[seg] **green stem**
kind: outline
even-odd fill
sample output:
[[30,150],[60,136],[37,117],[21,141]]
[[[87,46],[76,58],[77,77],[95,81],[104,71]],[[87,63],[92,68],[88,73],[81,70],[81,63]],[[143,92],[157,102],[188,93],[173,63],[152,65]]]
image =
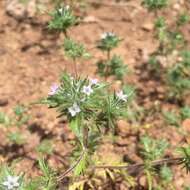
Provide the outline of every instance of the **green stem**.
[[152,190],[152,180],[151,173],[147,170],[145,171],[147,178],[148,186],[148,190]]
[[65,31],[64,29],[63,33],[66,39],[67,38],[69,37],[66,29]]
[[76,59],[73,59],[73,67],[75,78],[79,77],[78,76],[77,64]]
[[57,181],[60,181],[66,177],[64,176],[66,176],[70,173],[77,167],[80,162],[84,157],[86,153],[86,150],[83,146],[83,150],[81,154],[75,163],[67,170],[62,174],[59,176],[58,175]]
[[105,80],[107,81],[108,76],[109,74],[108,75],[109,69],[109,65],[108,64],[110,60],[111,56],[111,52],[109,49],[107,52],[106,68],[105,71]]

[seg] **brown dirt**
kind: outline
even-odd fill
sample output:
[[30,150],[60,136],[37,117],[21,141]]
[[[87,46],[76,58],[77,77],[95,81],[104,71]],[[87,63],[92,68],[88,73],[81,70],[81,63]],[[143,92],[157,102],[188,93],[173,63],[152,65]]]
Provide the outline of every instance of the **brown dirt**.
[[[62,42],[62,37],[58,38],[47,30],[46,22],[49,18],[39,14],[30,20],[25,20],[19,21],[5,13],[5,0],[1,0],[0,5],[0,99],[9,101],[0,110],[10,113],[13,107],[18,103],[27,104],[35,101],[47,95],[50,85],[58,80],[60,73],[65,69],[71,72],[70,62],[64,58],[62,50],[59,49]],[[137,102],[140,106],[144,106],[147,110],[158,102],[161,104],[161,109],[176,109],[179,105],[174,105],[163,100],[164,88],[161,82],[151,78],[147,71],[143,69],[147,56],[154,52],[158,45],[155,39],[152,24],[155,18],[154,14],[149,12],[141,6],[139,0],[132,0],[130,1],[123,1],[128,6],[107,6],[103,5],[97,6],[91,5],[87,6],[85,13],[78,12],[84,16],[93,18],[95,22],[86,22],[70,30],[71,34],[75,39],[85,43],[95,58],[79,65],[79,70],[82,75],[95,75],[95,68],[94,64],[98,58],[102,57],[101,53],[93,48],[96,41],[103,31],[113,31],[123,38],[122,45],[114,51],[122,56],[133,72],[130,76],[126,76],[126,81],[137,86]],[[26,128],[22,130],[28,138],[28,143],[22,148],[11,146],[6,144],[5,132],[0,127],[1,135],[0,152],[2,160],[10,161],[14,158],[23,158],[17,169],[27,172],[29,171],[36,171],[33,173],[27,173],[27,175],[38,175],[35,159],[38,157],[35,148],[43,138],[50,138],[53,140],[56,154],[49,158],[50,164],[57,167],[68,167],[68,157],[72,149],[70,142],[73,138],[65,123],[58,120],[54,111],[41,106],[34,106],[29,110],[32,116],[32,120],[29,124],[32,129],[32,135]],[[168,155],[172,154],[171,150],[177,145],[184,143],[183,136],[180,136],[177,129],[166,126],[161,119],[161,115],[157,114],[149,114],[147,111],[139,130],[139,136],[148,133],[156,138],[165,138],[170,141],[172,147],[168,151]],[[114,148],[106,149],[106,147],[102,148],[103,154],[107,151],[113,151],[123,159],[128,155],[136,162],[142,161],[136,153],[138,137],[133,134],[133,130],[129,129],[130,124],[121,122],[119,126],[119,136],[114,144]],[[175,175],[174,185],[180,190],[184,185],[190,185],[189,175],[182,175],[183,172],[174,167]],[[158,13],[171,20],[177,11],[170,6],[167,10]],[[190,29],[190,24],[183,29],[184,34],[188,37]],[[125,186],[120,182],[116,189],[125,189]],[[145,126],[150,124],[150,128]]]

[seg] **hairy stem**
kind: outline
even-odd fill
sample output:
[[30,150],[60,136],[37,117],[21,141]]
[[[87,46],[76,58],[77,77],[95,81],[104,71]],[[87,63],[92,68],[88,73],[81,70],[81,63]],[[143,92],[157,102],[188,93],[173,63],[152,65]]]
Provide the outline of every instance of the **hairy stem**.
[[108,71],[109,73],[109,65],[108,64],[110,60],[111,56],[111,52],[109,49],[107,52],[106,68],[105,69],[105,78],[106,82],[109,74]]
[[[144,168],[144,163],[139,163],[130,165],[116,166],[107,165],[101,166],[95,166],[91,168],[92,170],[103,169],[121,169],[126,169],[128,174],[128,175],[133,174],[138,172],[139,174]],[[180,164],[180,163],[182,159],[181,157],[176,157],[178,158],[169,158],[158,160],[152,161],[151,164],[153,166],[157,166],[167,164],[175,165]],[[61,181],[63,179],[74,170],[79,163],[82,159],[84,156],[86,152],[85,148],[79,158],[73,166],[72,166],[62,174],[58,177],[58,181]]]
[[66,29],[65,31],[64,29],[63,33],[66,39],[67,38],[69,37]]
[[[129,165],[117,166],[112,166],[108,165],[100,166],[95,166],[94,169],[126,169],[130,171],[133,171],[137,169],[142,168],[144,167],[144,163],[138,163],[136,164]],[[182,159],[183,158],[179,157],[177,158],[169,158],[158,160],[152,161],[151,164],[152,166],[156,166],[166,164],[179,164]]]
[[63,179],[70,173],[74,170],[83,158],[85,156],[86,150],[87,149],[83,149],[83,150],[80,156],[76,162],[68,169],[62,174],[59,176],[58,175],[57,181],[61,181]]
[[78,76],[77,63],[76,59],[73,59],[73,65],[74,75],[76,79]]
[[145,173],[147,177],[148,186],[148,190],[152,190],[152,178],[150,172],[147,170],[146,169]]

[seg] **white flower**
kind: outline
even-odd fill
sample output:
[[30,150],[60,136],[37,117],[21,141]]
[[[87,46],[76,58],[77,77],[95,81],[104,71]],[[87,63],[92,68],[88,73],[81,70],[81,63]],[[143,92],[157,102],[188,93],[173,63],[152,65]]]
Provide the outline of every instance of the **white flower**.
[[78,103],[74,103],[72,107],[68,108],[68,110],[70,113],[72,117],[73,117],[82,110],[80,108],[77,104]]
[[116,35],[114,33],[110,32],[105,32],[101,34],[101,39],[106,39],[108,37],[114,37]]
[[107,33],[105,32],[101,34],[101,39],[105,39],[107,37]]
[[51,96],[56,94],[59,87],[57,84],[53,84],[50,89],[50,92],[47,94]]
[[93,88],[92,90],[91,85],[87,85],[89,86],[84,86],[82,90],[82,92],[89,96],[92,92],[93,94]]
[[116,93],[116,94],[119,99],[125,102],[127,101],[128,96],[125,94],[124,94],[122,90]]
[[63,14],[64,9],[67,10],[71,9],[70,8],[70,6],[68,5],[64,6],[66,7],[62,7],[58,9],[59,13],[62,14]]
[[65,8],[67,10],[69,10],[70,9],[70,5],[66,5]]
[[2,184],[2,185],[6,187],[8,190],[12,190],[19,187],[19,185],[20,185],[18,181],[19,179],[19,177],[17,176],[9,176],[11,175],[7,176],[6,182],[5,180]]
[[63,12],[63,8],[62,7],[58,9],[58,11],[61,15]]
[[90,85],[97,85],[98,81],[98,79],[94,78],[95,79],[90,78],[92,79],[89,79],[90,83]]

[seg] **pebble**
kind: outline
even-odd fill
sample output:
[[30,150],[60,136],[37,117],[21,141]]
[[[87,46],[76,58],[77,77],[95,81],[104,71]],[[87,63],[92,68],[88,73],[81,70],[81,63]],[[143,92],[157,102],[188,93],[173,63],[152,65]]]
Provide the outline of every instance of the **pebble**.
[[36,0],[31,0],[27,3],[21,3],[20,0],[8,0],[5,8],[6,9],[6,13],[11,16],[15,18],[17,20],[21,20],[27,18],[27,17],[30,18],[34,17],[36,13],[36,9],[37,3],[36,5]]
[[37,112],[36,114],[36,118],[38,118],[39,119],[44,117],[46,115],[42,112]]
[[156,86],[156,91],[159,93],[163,93],[161,94],[165,93],[165,89],[161,86]]
[[0,101],[0,106],[6,106],[8,103],[8,99],[4,98],[1,98]]
[[23,18],[24,16],[25,18],[26,12],[25,7],[23,6],[24,5],[18,2],[20,1],[16,0],[9,0],[7,3],[6,10],[7,14],[8,14],[13,17],[19,20]]
[[141,176],[139,180],[139,184],[144,187],[146,186],[147,180],[145,176]]
[[178,11],[182,8],[181,7],[179,3],[177,3],[173,5],[173,9],[177,11]]
[[152,22],[146,22],[148,23],[144,23],[142,26],[142,29],[149,32],[150,30],[151,32],[154,28],[154,23]]
[[119,120],[117,123],[117,126],[119,133],[122,133],[119,135],[124,136],[128,133],[129,133],[130,127],[130,126],[127,122],[123,120]]
[[185,119],[182,123],[182,127],[186,132],[190,133],[190,119],[188,118],[189,119]]

